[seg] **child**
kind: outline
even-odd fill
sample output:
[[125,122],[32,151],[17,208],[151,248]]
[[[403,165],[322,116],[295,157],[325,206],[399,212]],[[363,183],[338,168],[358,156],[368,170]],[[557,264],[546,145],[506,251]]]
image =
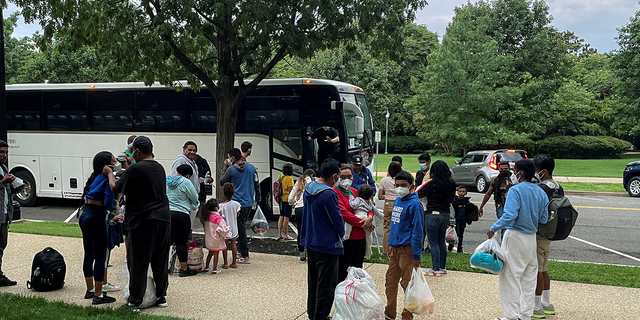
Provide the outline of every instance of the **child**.
[[[457,197],[453,199],[452,203],[455,213],[455,229],[458,239],[457,252],[462,253],[462,245],[465,227],[466,227],[466,207],[470,202],[470,197],[466,197],[467,191],[465,186],[459,186],[457,189]],[[448,251],[452,251],[454,244],[450,243],[448,247]]]
[[[381,218],[385,217],[376,207],[372,200],[374,192],[373,188],[367,184],[363,184],[358,190],[359,197],[355,198],[350,196],[349,202],[352,209],[353,209],[356,216],[361,219],[365,219],[368,217],[368,213],[373,210],[375,215]],[[372,253],[371,247],[372,241],[372,232],[366,232],[366,248],[365,258],[367,259],[371,257]],[[345,222],[345,233],[344,240],[348,239],[352,229],[351,225]]]
[[[219,208],[218,202],[215,198],[211,198],[203,205],[201,207],[198,213],[200,220],[204,227],[205,235],[205,245],[209,252],[206,261],[206,269],[211,271],[209,272],[216,275],[222,271],[216,267],[218,267],[219,252],[226,249],[225,240],[232,237],[231,232],[222,217],[218,212]],[[213,269],[209,269],[210,262],[212,255],[214,259]]]
[[278,230],[279,234],[278,239],[293,240],[293,239],[288,233],[288,227],[289,221],[292,215],[292,206],[289,204],[288,199],[291,191],[294,185],[294,181],[292,177],[293,171],[293,163],[288,162],[283,165],[283,172],[278,178],[281,183],[282,188],[282,192],[280,206],[280,217],[278,223]]
[[[223,185],[223,193],[226,201],[220,204],[220,212],[228,226],[231,233],[231,238],[226,240],[227,247],[231,247],[232,257],[232,261],[231,268],[237,268],[236,260],[237,254],[236,240],[238,236],[237,216],[241,208],[240,203],[232,199],[235,192],[233,183],[228,182]],[[223,250],[223,256],[224,262],[222,266],[223,270],[229,268],[227,254],[227,250]]]

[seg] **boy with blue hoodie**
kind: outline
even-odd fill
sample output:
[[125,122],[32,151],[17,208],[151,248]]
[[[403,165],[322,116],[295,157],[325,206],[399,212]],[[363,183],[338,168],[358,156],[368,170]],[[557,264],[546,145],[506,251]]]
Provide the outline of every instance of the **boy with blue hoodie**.
[[308,288],[307,311],[310,320],[324,320],[328,318],[333,304],[335,289],[338,283],[338,266],[339,256],[343,254],[342,238],[345,232],[343,219],[341,214],[337,196],[331,187],[338,181],[340,163],[334,159],[328,159],[323,162],[320,172],[320,178],[316,181],[309,183],[305,188],[303,199],[304,207],[300,232],[300,245],[307,248],[308,254]]
[[[423,238],[423,208],[415,191],[414,177],[409,173],[403,170],[395,176],[395,191],[398,195],[393,206],[388,242],[388,250],[389,264],[386,276],[385,288],[387,299],[387,304],[385,310],[385,319],[396,319],[398,283],[399,281],[404,291],[410,281],[413,268],[420,268]],[[413,320],[413,314],[404,308],[401,316],[403,320]]]

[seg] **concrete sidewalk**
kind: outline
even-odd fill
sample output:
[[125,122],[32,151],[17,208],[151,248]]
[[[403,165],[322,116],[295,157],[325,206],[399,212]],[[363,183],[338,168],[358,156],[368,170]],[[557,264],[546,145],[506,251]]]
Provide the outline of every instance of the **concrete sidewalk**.
[[[146,314],[163,315],[194,319],[306,319],[306,264],[300,263],[297,257],[262,254],[252,255],[251,265],[239,265],[239,269],[228,269],[217,275],[200,274],[192,277],[182,278],[171,276],[167,297],[169,308],[153,308],[142,310]],[[18,281],[18,285],[13,287],[1,287],[0,292],[43,297],[49,300],[58,300],[89,307],[91,300],[84,300],[85,285],[81,267],[83,254],[82,239],[9,233],[9,244],[4,256],[3,271],[12,279]],[[422,319],[486,320],[501,316],[497,276],[462,272],[452,272],[439,278],[427,278],[436,301],[435,314]],[[637,319],[640,308],[640,289],[571,283],[553,281],[552,286],[552,299],[558,315],[546,317],[553,320],[598,319]],[[47,246],[52,246],[64,255],[67,266],[66,284],[61,290],[41,293],[28,290],[25,284],[29,277],[33,255]],[[124,248],[116,248],[112,254],[113,267],[109,269],[109,282],[124,288],[126,281],[121,274],[124,258]],[[365,267],[375,281],[378,294],[385,301],[384,288],[386,265],[366,263]],[[124,303],[121,291],[110,294],[118,300],[115,304],[100,307],[117,307]],[[404,305],[399,301],[399,309]]]

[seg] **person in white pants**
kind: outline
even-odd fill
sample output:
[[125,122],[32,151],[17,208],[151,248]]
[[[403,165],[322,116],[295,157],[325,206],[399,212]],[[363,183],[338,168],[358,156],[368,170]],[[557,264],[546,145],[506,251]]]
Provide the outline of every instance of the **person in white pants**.
[[547,209],[549,201],[547,196],[541,188],[531,182],[535,172],[534,163],[526,158],[515,163],[514,173],[520,183],[512,187],[507,194],[503,216],[493,225],[487,233],[488,238],[492,238],[496,231],[507,228],[502,242],[501,249],[505,259],[505,265],[499,279],[500,298],[503,311],[503,318],[497,318],[493,320],[531,320],[535,304],[535,290],[538,270],[536,236],[539,223],[546,224],[548,217]]

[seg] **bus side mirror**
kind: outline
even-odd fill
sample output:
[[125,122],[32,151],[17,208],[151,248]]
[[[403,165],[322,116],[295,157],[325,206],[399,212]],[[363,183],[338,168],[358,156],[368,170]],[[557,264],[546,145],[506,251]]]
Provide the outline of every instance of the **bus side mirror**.
[[356,138],[358,139],[362,139],[363,137],[365,125],[364,127],[364,118],[359,116],[356,116],[355,118]]

